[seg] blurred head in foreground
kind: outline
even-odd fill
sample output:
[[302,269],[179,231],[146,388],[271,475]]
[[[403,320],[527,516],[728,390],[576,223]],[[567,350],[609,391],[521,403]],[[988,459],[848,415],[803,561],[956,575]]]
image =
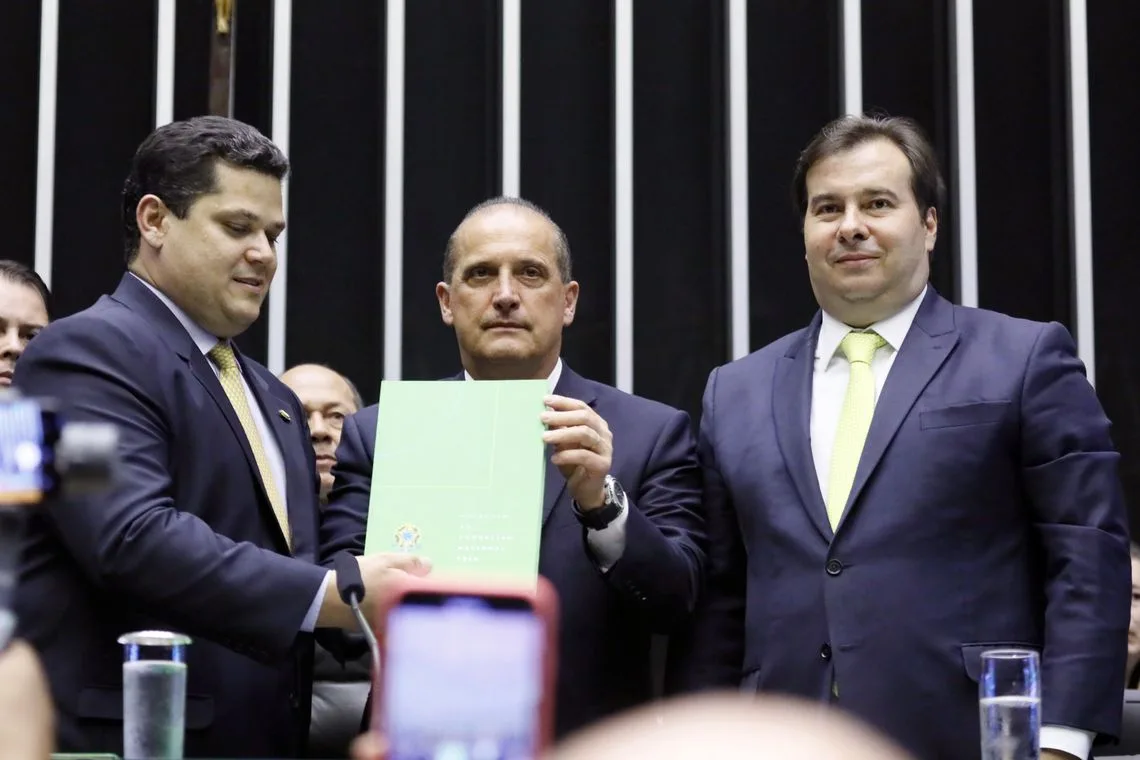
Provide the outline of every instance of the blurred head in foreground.
[[914,760],[879,734],[838,710],[815,703],[776,697],[756,697],[733,694],[710,694],[682,698],[644,707],[600,723],[567,739],[547,756],[547,760],[626,760],[630,758],[652,758],[659,760],[706,758],[721,760],[752,760],[758,757],[777,757],[789,760]]

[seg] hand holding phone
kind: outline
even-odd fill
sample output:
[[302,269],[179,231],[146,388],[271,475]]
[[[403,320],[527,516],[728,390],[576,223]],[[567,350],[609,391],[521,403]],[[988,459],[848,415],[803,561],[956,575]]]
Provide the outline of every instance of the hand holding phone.
[[540,578],[534,591],[489,588],[422,579],[406,584],[389,595],[382,611],[381,665],[377,675],[375,709],[372,724],[385,738],[388,760],[533,760],[549,745],[552,733],[557,633],[557,601],[550,583]]

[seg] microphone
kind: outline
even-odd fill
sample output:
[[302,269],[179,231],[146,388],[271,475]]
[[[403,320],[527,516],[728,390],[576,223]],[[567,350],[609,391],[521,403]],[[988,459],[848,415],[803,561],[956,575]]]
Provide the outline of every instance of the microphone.
[[346,551],[342,551],[333,556],[333,567],[336,577],[338,596],[351,608],[358,625],[368,644],[375,669],[380,667],[380,658],[377,640],[358,604],[364,598],[365,588],[356,556]]

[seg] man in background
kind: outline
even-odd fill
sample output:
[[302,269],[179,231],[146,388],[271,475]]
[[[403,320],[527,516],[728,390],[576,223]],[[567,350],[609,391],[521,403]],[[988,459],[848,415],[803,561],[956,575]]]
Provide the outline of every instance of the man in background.
[[348,378],[333,370],[319,364],[301,364],[291,368],[281,375],[281,381],[296,394],[305,411],[320,480],[320,494],[322,505],[326,500],[333,483],[332,470],[336,460],[336,449],[339,443],[345,419],[363,407],[363,401],[358,391]]
[[0,388],[11,385],[16,363],[30,342],[48,323],[50,293],[42,278],[33,270],[22,263],[10,260],[0,260]]
[[[313,689],[309,742],[307,756],[315,759],[346,756],[351,741],[358,734],[369,690],[371,658],[369,653],[341,662],[318,642],[314,648]],[[332,471],[345,419],[361,408],[362,400],[355,386],[343,375],[325,366],[314,364],[304,364],[291,367],[280,378],[297,396],[306,414],[320,482],[320,498],[323,506],[333,482]]]

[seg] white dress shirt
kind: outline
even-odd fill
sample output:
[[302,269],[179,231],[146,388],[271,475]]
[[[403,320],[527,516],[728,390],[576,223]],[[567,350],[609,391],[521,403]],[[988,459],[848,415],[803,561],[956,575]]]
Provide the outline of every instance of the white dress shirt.
[[[241,383],[268,461],[268,465],[279,490],[283,505],[288,513],[286,469],[280,447],[265,418],[260,406],[245,377],[241,371]],[[204,356],[219,343],[219,338],[211,334],[195,322],[166,295],[144,280],[131,273],[165,304],[186,330]],[[312,632],[332,573],[327,573],[301,626],[301,631]],[[220,377],[220,369],[207,357],[207,361],[216,376]],[[241,366],[239,361],[238,367],[240,372]]]
[[[620,559],[624,552],[626,537],[625,527],[628,516],[628,505],[607,527],[599,530],[587,528],[587,542],[597,561],[598,567],[603,573],[609,571]],[[563,364],[559,357],[555,367],[547,379],[549,393],[554,393],[561,376]],[[475,380],[465,369],[464,376],[466,380]]]
[[[853,329],[824,311],[816,347],[810,416],[811,447],[819,486],[826,502],[831,457],[850,372],[850,363],[838,348],[845,335]],[[919,296],[894,315],[867,328],[879,334],[887,342],[872,356],[871,369],[874,377],[876,403],[898,353],[908,333],[927,290],[925,287]],[[1088,758],[1093,738],[1092,732],[1061,726],[1041,726],[1040,747],[1063,751],[1081,758]]]

